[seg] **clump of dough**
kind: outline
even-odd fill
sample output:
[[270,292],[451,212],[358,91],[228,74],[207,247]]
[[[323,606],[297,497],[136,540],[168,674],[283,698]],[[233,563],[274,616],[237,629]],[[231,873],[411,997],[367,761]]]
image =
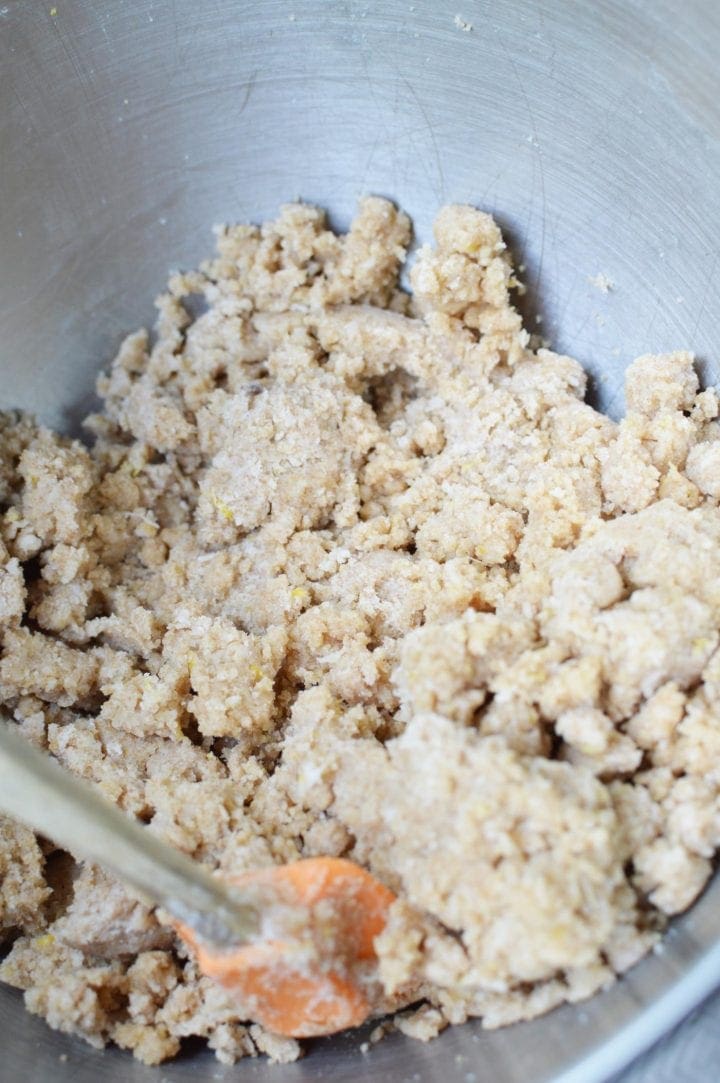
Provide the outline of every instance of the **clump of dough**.
[[[691,904],[709,877],[720,839],[720,408],[715,390],[701,391],[689,353],[641,357],[627,369],[627,414],[617,425],[584,403],[586,376],[574,359],[534,347],[511,300],[518,283],[501,231],[490,216],[467,206],[444,207],[410,271],[411,295],[398,284],[411,234],[409,219],[384,199],[368,198],[344,237],[329,229],[322,210],[288,204],[273,223],[219,229],[216,255],[196,272],[173,275],[158,305],[157,335],[130,334],[98,387],[104,410],[88,419],[91,448],[55,435],[19,413],[0,414],[0,701],[25,736],[173,846],[226,875],[324,852],[362,862],[398,894],[377,948],[386,1009],[404,1033],[426,1040],[473,1015],[498,1027],[589,996],[636,962],[654,943],[668,918]],[[199,972],[165,924],[112,878],[6,819],[0,821],[0,935],[9,940],[0,978],[23,990],[28,1009],[97,1046],[113,1041],[150,1065],[176,1055],[185,1037],[202,1036],[224,1064],[261,1053],[283,1063],[301,1055],[300,1043],[266,1033]]]

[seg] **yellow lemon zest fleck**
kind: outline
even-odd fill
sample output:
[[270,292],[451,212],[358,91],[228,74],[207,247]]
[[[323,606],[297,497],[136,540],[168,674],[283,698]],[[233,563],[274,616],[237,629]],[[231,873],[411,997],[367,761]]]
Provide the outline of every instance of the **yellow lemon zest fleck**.
[[295,587],[291,592],[291,597],[294,599],[303,599],[309,596],[309,592],[306,588],[300,587]]
[[260,666],[254,664],[250,666],[250,672],[255,681],[258,682],[265,676],[264,672]]
[[220,497],[213,493],[211,496],[211,502],[216,509],[221,515],[224,518],[228,521],[232,522],[234,518],[232,510],[227,503],[223,501]]
[[54,944],[55,938],[52,934],[48,933],[36,937],[35,941],[35,946],[41,950],[46,950]]

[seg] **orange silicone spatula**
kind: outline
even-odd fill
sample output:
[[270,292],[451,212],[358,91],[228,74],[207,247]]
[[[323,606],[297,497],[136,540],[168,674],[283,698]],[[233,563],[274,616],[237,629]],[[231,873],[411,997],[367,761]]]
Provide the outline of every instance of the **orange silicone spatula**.
[[230,880],[222,880],[160,840],[150,829],[131,819],[13,731],[13,726],[0,723],[0,809],[71,851],[102,866],[129,885],[147,904],[159,906],[171,916],[174,929],[195,954],[201,970],[224,987],[237,1000],[240,1017],[257,1021],[278,1034],[295,1037],[319,1036],[361,1024],[372,1009],[372,991],[377,988],[374,940],[383,927],[395,895],[360,866],[342,858],[318,857],[244,873]]

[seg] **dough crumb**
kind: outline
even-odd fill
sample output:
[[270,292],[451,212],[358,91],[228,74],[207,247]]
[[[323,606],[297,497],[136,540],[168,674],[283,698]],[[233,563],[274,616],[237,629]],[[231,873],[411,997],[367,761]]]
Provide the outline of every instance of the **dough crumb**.
[[588,282],[602,293],[607,294],[611,292],[615,289],[615,283],[604,273],[600,272],[594,276],[588,276]]

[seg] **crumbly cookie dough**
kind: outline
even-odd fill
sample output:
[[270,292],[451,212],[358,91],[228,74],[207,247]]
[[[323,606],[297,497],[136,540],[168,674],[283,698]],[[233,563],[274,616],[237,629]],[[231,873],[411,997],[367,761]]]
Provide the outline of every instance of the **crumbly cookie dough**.
[[[94,438],[91,450],[11,413],[0,420],[0,699],[24,734],[168,842],[223,874],[319,854],[344,855],[364,864],[399,895],[378,948],[382,981],[398,1028],[423,1040],[473,1015],[492,1028],[589,996],[636,962],[656,941],[670,916],[688,907],[706,883],[720,838],[720,411],[715,390],[700,391],[689,353],[641,357],[627,369],[627,416],[617,425],[584,403],[585,375],[576,361],[534,346],[511,301],[517,283],[501,233],[490,216],[468,207],[446,206],[435,221],[436,244],[419,250],[406,294],[397,283],[410,239],[410,221],[385,200],[368,198],[345,237],[329,231],[321,210],[294,203],[274,223],[220,229],[216,256],[195,273],[174,275],[159,302],[157,333],[130,335],[98,389],[105,407],[86,422]],[[291,1061],[301,1046],[264,1032],[198,971],[160,920],[103,873],[6,820],[0,822],[0,932],[7,943],[0,978],[24,990],[28,1009],[97,1046],[112,1040],[150,1064],[175,1055],[185,1036],[202,1035],[223,1062],[259,1053]]]

